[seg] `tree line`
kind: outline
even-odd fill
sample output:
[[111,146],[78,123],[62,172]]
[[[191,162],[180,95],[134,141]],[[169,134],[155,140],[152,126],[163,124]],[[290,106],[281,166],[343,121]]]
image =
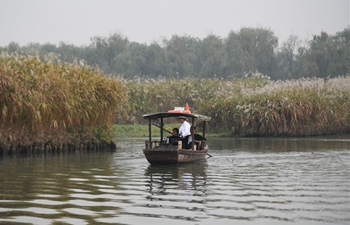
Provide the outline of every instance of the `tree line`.
[[324,78],[350,74],[350,27],[333,35],[323,32],[319,35],[315,35],[309,40],[301,40],[297,35],[290,35],[286,41],[279,45],[278,39],[270,29],[262,28],[243,28],[238,31],[231,31],[225,38],[211,34],[202,39],[189,36],[174,35],[170,38],[148,44],[133,42],[121,34],[114,33],[108,37],[92,37],[89,46],[76,46],[62,42],[57,45],[48,43],[44,44],[33,43],[23,46],[13,42],[4,47],[0,47],[0,52],[17,52],[24,55],[38,55],[43,56],[53,52],[61,61],[70,62],[82,59],[89,65],[96,66],[106,74],[122,75],[126,79],[131,80],[136,77],[155,78],[159,77],[168,78],[181,78],[185,77],[194,78],[241,78],[250,73],[258,72],[267,75],[275,80],[297,79],[303,77],[313,77]]

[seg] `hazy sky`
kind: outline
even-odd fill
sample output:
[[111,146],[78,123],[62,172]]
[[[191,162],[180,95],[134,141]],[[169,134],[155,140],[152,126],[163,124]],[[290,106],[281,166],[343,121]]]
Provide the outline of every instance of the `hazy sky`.
[[0,46],[4,46],[12,42],[16,42],[22,46],[32,42],[43,44],[48,43],[57,44],[62,41],[68,44],[81,45],[90,45],[90,38],[95,36],[108,37],[115,32],[128,37],[129,41],[135,41],[141,43],[150,43],[154,41],[159,41],[163,38],[170,39],[173,34],[203,38],[210,34],[214,34],[226,38],[230,31],[238,31],[243,27],[259,27],[271,29],[282,43],[289,35],[294,34],[302,39],[311,38],[313,34],[318,34],[322,31],[333,34],[349,26],[350,22],[349,14],[350,8],[350,0],[0,0]]

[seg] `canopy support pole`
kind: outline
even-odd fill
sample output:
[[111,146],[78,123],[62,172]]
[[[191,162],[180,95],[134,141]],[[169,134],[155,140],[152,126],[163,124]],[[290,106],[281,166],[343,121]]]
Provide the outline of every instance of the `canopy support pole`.
[[149,148],[153,147],[151,145],[151,143],[152,139],[151,138],[152,136],[151,125],[152,127],[151,118],[149,118]]

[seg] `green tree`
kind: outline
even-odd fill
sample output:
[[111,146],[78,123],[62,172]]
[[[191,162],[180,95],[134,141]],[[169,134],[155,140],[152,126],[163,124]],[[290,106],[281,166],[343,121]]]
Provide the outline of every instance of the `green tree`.
[[198,47],[196,70],[200,72],[195,77],[210,78],[217,76],[225,76],[225,70],[227,58],[226,57],[226,52],[224,48],[223,40],[219,37],[214,35],[209,35],[205,38],[199,42]]
[[275,50],[278,45],[278,39],[271,30],[260,28],[243,28],[237,33],[231,31],[228,36],[226,43],[226,47],[228,60],[228,73],[233,74],[237,74],[241,76],[248,71],[258,71],[269,76],[274,77],[275,73],[276,66],[275,57]]
[[147,52],[145,70],[147,72],[143,73],[149,77],[153,77],[153,78],[161,76],[163,77],[167,77],[169,73],[168,71],[170,70],[169,61],[165,51],[164,50],[158,43],[154,42],[147,47]]
[[8,46],[4,48],[4,50],[11,54],[11,53],[16,52],[20,53],[19,52],[21,51],[20,48],[19,44],[15,42],[10,42]]
[[[90,38],[92,42],[90,46],[94,51],[92,51],[93,55],[87,59],[86,59],[89,64],[95,64],[99,66],[105,73],[110,73],[123,74],[126,68],[131,65],[126,62],[128,58],[126,53],[128,49],[129,42],[127,38],[119,34],[114,34],[107,38],[97,37]],[[123,56],[124,53],[127,56]]]
[[181,78],[188,76],[193,76],[196,71],[194,70],[197,56],[196,55],[198,44],[198,39],[189,36],[185,36],[181,37],[177,35],[173,35],[169,41],[165,40],[164,41],[166,54],[168,58],[171,68],[171,70],[168,75]]
[[283,43],[277,58],[279,58],[281,64],[279,65],[283,67],[283,72],[280,76],[283,74],[283,78],[289,78],[287,79],[295,78],[295,65],[297,50],[300,45],[301,42],[296,35],[290,35],[286,42]]
[[311,61],[314,61],[317,65],[319,72],[318,76],[323,77],[344,75],[350,72],[350,29],[348,28],[343,31],[338,33],[334,36],[329,35],[325,32],[321,32],[321,35],[314,35],[313,39],[310,45],[310,51]]

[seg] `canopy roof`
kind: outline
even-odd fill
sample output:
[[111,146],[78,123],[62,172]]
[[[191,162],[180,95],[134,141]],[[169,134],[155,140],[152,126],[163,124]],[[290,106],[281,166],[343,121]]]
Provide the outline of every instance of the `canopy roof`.
[[198,114],[190,113],[192,114],[178,113],[160,112],[156,113],[147,114],[143,115],[143,118],[148,119],[156,119],[160,118],[175,117],[184,116],[190,118],[194,118],[201,121],[210,121],[212,118],[209,116],[202,115]]

